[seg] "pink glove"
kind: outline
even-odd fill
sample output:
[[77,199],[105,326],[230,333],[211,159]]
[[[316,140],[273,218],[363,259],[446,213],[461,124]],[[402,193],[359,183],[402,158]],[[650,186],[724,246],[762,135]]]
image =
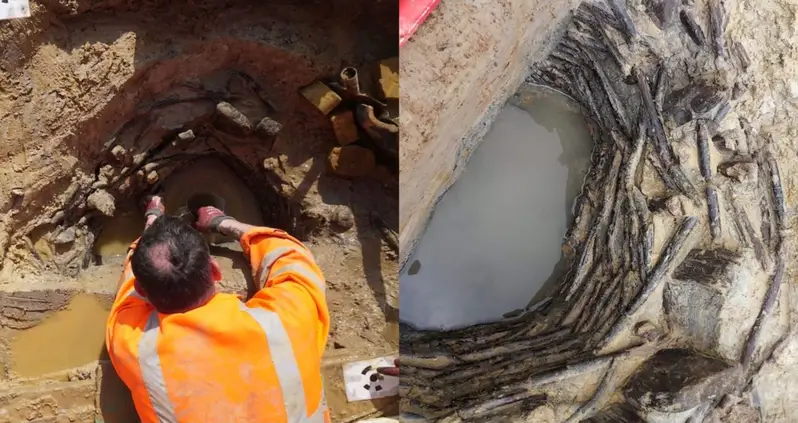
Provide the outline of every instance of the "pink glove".
[[143,201],[144,205],[144,215],[147,220],[150,216],[154,216],[156,218],[163,216],[165,212],[165,207],[160,196],[156,195],[151,195],[145,197]]
[[197,214],[198,214],[197,219],[194,225],[198,230],[205,232],[219,232],[219,226],[224,220],[233,219],[232,217],[228,216],[222,211],[212,206],[206,206],[198,209]]
[[380,367],[376,369],[377,372],[381,374],[386,376],[399,377],[399,360],[398,358],[394,360],[394,367]]

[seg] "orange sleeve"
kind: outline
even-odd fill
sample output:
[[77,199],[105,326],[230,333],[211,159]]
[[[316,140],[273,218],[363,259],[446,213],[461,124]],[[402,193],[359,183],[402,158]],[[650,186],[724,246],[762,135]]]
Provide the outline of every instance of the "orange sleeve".
[[[316,351],[319,361],[326,345],[330,325],[325,293],[325,280],[310,251],[299,241],[281,230],[258,227],[243,235],[240,241],[245,254],[249,259],[255,283],[263,286],[246,304],[251,307],[261,307],[277,313],[292,338],[305,340],[312,335],[316,344]],[[299,342],[307,347],[307,343]]]
[[106,330],[106,345],[110,352],[114,345],[112,339],[119,330],[121,325],[129,326],[131,318],[134,320],[139,320],[140,316],[148,314],[153,308],[150,303],[136,292],[134,286],[135,278],[132,271],[131,262],[131,257],[138,243],[138,239],[131,244],[124,264],[123,271],[120,276],[119,289],[117,293],[107,321]]

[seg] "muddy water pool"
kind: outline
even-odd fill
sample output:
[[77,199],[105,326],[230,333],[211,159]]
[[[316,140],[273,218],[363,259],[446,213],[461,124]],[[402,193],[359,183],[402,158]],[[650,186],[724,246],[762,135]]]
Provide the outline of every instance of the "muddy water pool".
[[498,319],[507,312],[525,307],[544,285],[550,286],[561,254],[561,240],[571,220],[572,204],[579,192],[589,164],[592,142],[582,115],[561,95],[523,87],[504,107],[479,146],[473,153],[460,177],[440,200],[426,229],[400,276],[401,320],[420,328],[443,329],[465,326]]
[[104,349],[105,329],[109,309],[96,298],[87,294],[78,294],[72,299],[67,307],[53,314],[34,327],[19,332],[12,341],[11,346],[14,372],[21,377],[34,377],[81,366],[97,360]]

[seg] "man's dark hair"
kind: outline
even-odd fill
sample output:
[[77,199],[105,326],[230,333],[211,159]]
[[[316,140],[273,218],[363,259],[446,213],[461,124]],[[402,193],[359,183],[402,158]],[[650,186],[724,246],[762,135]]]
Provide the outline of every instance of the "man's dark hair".
[[162,216],[155,220],[151,226],[144,231],[132,256],[132,269],[138,283],[153,306],[161,313],[171,313],[187,311],[200,303],[215,288],[212,276],[209,247],[200,233],[181,219],[169,216]]

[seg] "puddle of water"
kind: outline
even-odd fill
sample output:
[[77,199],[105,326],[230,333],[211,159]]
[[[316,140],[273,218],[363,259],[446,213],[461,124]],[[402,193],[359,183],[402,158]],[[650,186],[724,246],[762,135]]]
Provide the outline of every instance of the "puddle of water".
[[405,270],[400,276],[400,319],[421,328],[454,328],[498,319],[511,310],[525,307],[551,277],[561,256],[562,238],[571,219],[573,201],[578,194],[588,167],[593,143],[582,116],[559,95],[536,92],[523,88],[503,109],[480,145],[473,153],[462,175],[440,201]]
[[78,294],[71,301],[66,309],[56,312],[36,326],[18,333],[12,341],[13,369],[20,377],[33,377],[81,366],[97,360],[104,349],[104,344],[106,320],[109,312],[96,298],[86,294]]
[[101,223],[103,228],[96,240],[94,244],[94,253],[105,258],[125,255],[130,244],[140,236],[144,226],[145,220],[141,213],[130,211],[130,212],[110,218],[104,217]]

